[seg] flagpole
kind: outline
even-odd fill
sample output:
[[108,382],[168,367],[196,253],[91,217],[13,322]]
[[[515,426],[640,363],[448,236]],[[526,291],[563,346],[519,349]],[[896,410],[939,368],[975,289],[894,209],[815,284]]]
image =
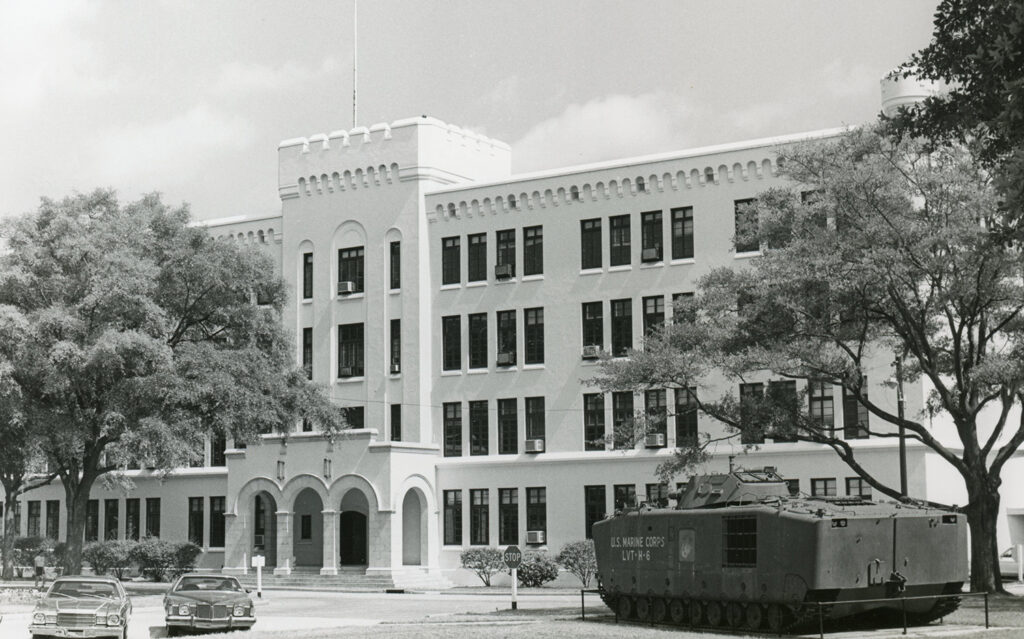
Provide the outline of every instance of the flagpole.
[[357,125],[357,35],[357,14],[358,0],[353,0],[353,62],[352,95],[352,126],[354,129]]

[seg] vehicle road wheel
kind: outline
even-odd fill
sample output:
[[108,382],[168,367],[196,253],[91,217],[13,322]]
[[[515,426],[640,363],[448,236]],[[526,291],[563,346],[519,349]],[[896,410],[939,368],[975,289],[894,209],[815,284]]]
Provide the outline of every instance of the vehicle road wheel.
[[667,608],[665,600],[661,598],[654,598],[651,604],[651,620],[655,623],[663,623],[666,618]]
[[642,621],[649,621],[650,619],[651,605],[650,598],[646,597],[638,597],[635,604],[636,614],[637,618]]
[[761,604],[752,603],[747,606],[746,613],[746,628],[750,630],[758,630],[761,628],[763,621],[763,614]]
[[765,612],[765,621],[767,624],[768,629],[774,633],[780,632],[783,628],[785,619],[785,614],[782,607],[778,604],[769,604]]
[[721,625],[723,618],[723,612],[721,604],[716,601],[711,601],[706,604],[706,614],[708,625],[713,627],[717,627]]
[[704,620],[704,609],[702,603],[698,600],[691,600],[689,606],[689,616],[690,624],[694,626],[698,626],[702,624]]
[[726,624],[731,628],[736,628],[740,627],[744,620],[743,617],[743,608],[738,602],[731,602],[726,605],[725,612],[725,616]]
[[632,598],[626,595],[619,596],[618,607],[618,616],[622,619],[630,619],[632,616],[634,608],[633,607]]
[[668,613],[672,623],[679,625],[685,623],[686,617],[687,605],[683,600],[677,599],[673,599],[669,605]]

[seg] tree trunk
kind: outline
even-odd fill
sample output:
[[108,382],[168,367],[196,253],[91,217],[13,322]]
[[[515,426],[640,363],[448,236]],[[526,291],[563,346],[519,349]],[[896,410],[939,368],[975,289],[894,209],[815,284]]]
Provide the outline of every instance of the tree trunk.
[[4,511],[3,515],[4,521],[4,532],[2,542],[2,578],[5,580],[10,580],[14,578],[14,543],[18,533],[14,528],[14,512],[17,495],[13,491],[5,489]]
[[66,502],[67,530],[67,537],[63,562],[64,575],[81,575],[82,554],[87,513],[87,506],[92,486],[96,476],[86,475],[77,481],[65,479],[64,483]]
[[1000,497],[997,487],[993,488],[984,480],[967,480],[967,486],[970,500],[966,510],[970,532],[970,563],[971,571],[970,580],[971,592],[1003,592],[998,562],[997,525]]

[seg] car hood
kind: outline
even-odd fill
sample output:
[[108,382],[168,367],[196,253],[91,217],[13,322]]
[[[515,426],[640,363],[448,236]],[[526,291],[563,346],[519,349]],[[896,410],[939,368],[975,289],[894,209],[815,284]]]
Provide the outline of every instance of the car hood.
[[223,604],[240,604],[247,605],[249,602],[248,597],[243,593],[231,591],[177,591],[167,594],[165,599],[168,604],[194,603]]
[[65,599],[57,600],[47,599],[37,603],[36,612],[61,612],[109,614],[118,612],[121,605],[120,599]]

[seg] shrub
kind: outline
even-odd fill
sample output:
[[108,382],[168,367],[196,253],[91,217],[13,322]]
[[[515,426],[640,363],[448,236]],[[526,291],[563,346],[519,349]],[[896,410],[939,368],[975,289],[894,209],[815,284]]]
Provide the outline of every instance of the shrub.
[[521,585],[527,587],[538,587],[557,578],[558,574],[558,564],[544,552],[525,553],[522,563],[518,569],[518,580]]
[[143,576],[154,581],[163,581],[174,563],[174,551],[173,546],[170,542],[151,537],[146,537],[137,543],[132,552],[132,559],[138,565]]
[[173,544],[173,549],[172,553],[173,561],[171,568],[171,572],[173,577],[192,571],[195,567],[196,561],[203,551],[201,547],[194,543],[190,542],[179,542]]
[[462,552],[460,558],[462,567],[473,571],[481,580],[485,586],[490,587],[492,575],[502,570],[504,566],[502,551],[494,547],[470,548]]
[[16,564],[22,566],[33,566],[35,556],[41,552],[48,553],[50,549],[49,540],[37,536],[19,537],[14,540],[14,559]]
[[110,570],[117,579],[122,579],[132,563],[134,553],[134,549],[138,542],[131,541],[109,540],[110,541],[92,542],[86,545],[83,550],[83,558],[90,564],[97,575],[104,575]]
[[584,588],[589,587],[591,581],[597,570],[597,565],[594,544],[592,540],[583,540],[568,543],[564,546],[556,557],[557,563],[580,580]]

